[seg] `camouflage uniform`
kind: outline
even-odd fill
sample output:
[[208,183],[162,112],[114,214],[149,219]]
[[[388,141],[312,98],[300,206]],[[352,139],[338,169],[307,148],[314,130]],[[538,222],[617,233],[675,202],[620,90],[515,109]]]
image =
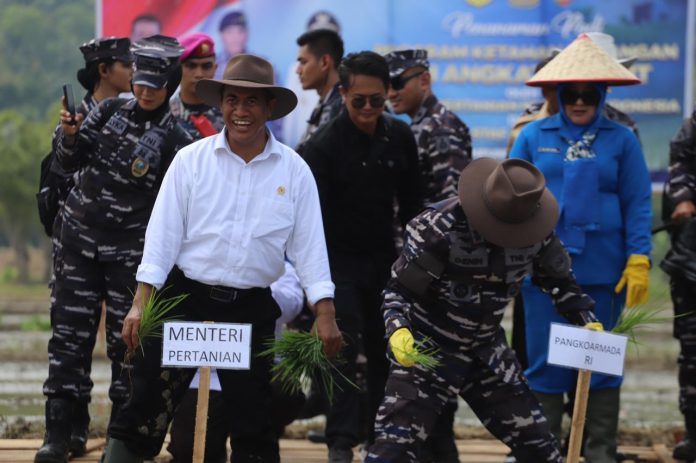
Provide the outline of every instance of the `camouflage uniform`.
[[339,90],[339,84],[337,83],[326,96],[323,101],[320,100],[312,112],[310,118],[307,122],[307,127],[296,149],[297,152],[301,154],[306,144],[315,132],[320,128],[336,117],[340,112],[343,106],[342,99]]
[[[58,201],[59,211],[53,225],[53,232],[51,236],[53,251],[52,250],[54,272],[58,264],[56,260],[61,247],[60,232],[62,224],[61,217],[61,211],[64,205],[67,194],[74,185],[75,181],[74,175],[70,175],[64,172],[55,159],[51,164],[51,169],[52,173],[62,178],[61,191],[66,193],[61,195]],[[76,112],[86,117],[99,103],[94,97],[89,91],[82,100]],[[58,126],[54,132],[53,139],[53,147],[54,151],[58,140],[58,136],[60,133],[60,126]],[[49,287],[53,288],[54,276],[53,274],[49,283]]]
[[[70,191],[62,211],[60,237],[62,245],[55,277],[54,298],[51,309],[53,334],[49,342],[49,375],[42,389],[47,397],[81,397],[89,394],[92,384],[88,374],[101,312],[102,301],[106,301],[107,354],[112,363],[112,380],[108,395],[115,404],[124,402],[128,394],[128,386],[123,363],[125,348],[120,336],[123,319],[129,309],[135,287],[135,273],[142,254],[145,230],[163,175],[177,150],[192,141],[166,109],[152,120],[136,122],[136,100],[127,101],[111,99],[91,111],[82,125],[74,145],[67,146],[60,132],[56,147],[56,160],[66,173],[79,172],[77,184]],[[122,105],[114,112],[107,105]],[[114,114],[108,120],[103,116],[105,112]]]
[[424,203],[428,205],[457,195],[457,183],[461,172],[471,159],[472,155],[471,137],[467,126],[458,116],[443,106],[434,95],[430,95],[424,102],[412,121],[411,126],[417,143],[422,180],[425,190]]
[[[672,267],[674,271],[669,271],[671,278],[670,285],[675,314],[680,317],[674,319],[674,336],[680,341],[679,370],[679,382],[680,388],[679,407],[684,416],[692,415],[691,419],[696,427],[696,317],[695,313],[696,303],[696,283],[693,279],[696,266],[687,264],[687,268]],[[696,202],[696,111],[686,120],[670,144],[670,157],[669,178],[665,192],[666,201],[663,207],[663,219],[669,221],[674,207],[679,203],[685,201]],[[688,232],[683,226],[672,231],[672,248],[668,254],[666,261],[679,257],[672,255],[683,253],[675,244],[681,238],[679,234]],[[693,251],[696,247],[696,243],[688,242],[685,250]],[[663,262],[662,268],[669,270],[665,266]]]
[[512,448],[518,462],[563,462],[562,457],[539,404],[530,391],[514,353],[508,346],[500,323],[506,306],[517,293],[525,276],[533,272],[535,282],[551,294],[558,310],[572,322],[579,324],[592,320],[593,301],[581,292],[570,271],[568,255],[553,233],[540,243],[521,249],[503,249],[486,242],[470,227],[456,196],[427,209],[408,224],[404,251],[392,268],[391,279],[385,290],[383,307],[387,338],[400,328],[409,327],[415,339],[440,350],[435,354],[441,365],[431,371],[418,365],[407,369],[393,362],[383,401],[376,422],[377,440],[369,450],[366,462],[417,461],[416,451],[430,432],[444,403],[458,394],[468,403],[487,428],[498,438]]
[[221,112],[219,108],[203,104],[193,105],[185,104],[181,99],[180,95],[176,95],[170,101],[170,108],[172,114],[191,137],[194,140],[198,140],[204,137],[194,122],[193,118],[204,116],[216,131],[219,132],[224,128],[224,120]]

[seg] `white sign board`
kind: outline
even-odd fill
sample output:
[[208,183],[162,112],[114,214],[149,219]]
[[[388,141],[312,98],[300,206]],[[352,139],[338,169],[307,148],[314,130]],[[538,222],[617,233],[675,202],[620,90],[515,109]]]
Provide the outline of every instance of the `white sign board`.
[[626,336],[591,330],[579,327],[555,323],[551,324],[548,354],[548,363],[576,369],[581,369],[618,376],[622,376],[623,372],[625,353],[627,342]]
[[184,322],[165,322],[163,330],[162,366],[185,367],[213,367],[223,369],[250,369],[251,342],[251,324],[243,324]]

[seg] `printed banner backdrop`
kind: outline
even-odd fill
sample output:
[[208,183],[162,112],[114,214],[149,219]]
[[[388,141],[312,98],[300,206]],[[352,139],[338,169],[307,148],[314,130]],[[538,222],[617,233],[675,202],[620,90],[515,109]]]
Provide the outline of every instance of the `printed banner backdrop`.
[[615,37],[619,57],[634,57],[638,60],[630,69],[644,82],[640,86],[613,88],[609,98],[610,103],[632,116],[638,123],[641,140],[652,171],[664,171],[668,163],[668,142],[692,107],[692,83],[695,0],[490,0],[441,0],[435,3],[416,0],[208,0],[145,0],[134,2],[99,0],[97,4],[97,35],[132,36],[134,18],[149,13],[157,18],[162,33],[179,37],[190,32],[201,31],[212,35],[222,60],[227,58],[220,25],[230,13],[241,12],[247,24],[247,32],[227,41],[243,41],[243,49],[267,58],[275,65],[278,81],[300,93],[300,107],[282,121],[282,139],[292,147],[298,141],[316,99],[315,92],[302,92],[294,72],[297,49],[295,40],[306,29],[309,19],[320,12],[325,12],[321,19],[333,18],[338,23],[347,51],[372,50],[382,53],[403,48],[426,48],[429,52],[435,93],[468,124],[472,131],[475,156],[503,157],[511,126],[527,104],[541,99],[540,90],[524,85],[538,61],[549,54],[552,49],[565,47],[581,33],[592,31],[606,32]]

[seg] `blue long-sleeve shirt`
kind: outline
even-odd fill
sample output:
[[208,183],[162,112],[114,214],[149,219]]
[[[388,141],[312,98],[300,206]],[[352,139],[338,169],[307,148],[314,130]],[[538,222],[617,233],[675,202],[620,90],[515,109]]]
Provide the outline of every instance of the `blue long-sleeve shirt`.
[[[647,166],[639,141],[630,130],[601,116],[596,137],[592,145],[599,164],[599,221],[599,230],[587,232],[585,248],[582,253],[571,255],[573,269],[579,284],[615,284],[620,278],[628,257],[633,254],[649,255],[651,248],[651,184]],[[556,197],[561,208],[561,218],[556,230],[562,237],[564,224],[563,211],[563,161],[568,145],[560,136],[562,121],[560,113],[550,117],[531,123],[522,130],[511,150],[510,157],[524,159],[536,165],[546,177],[547,186]]]

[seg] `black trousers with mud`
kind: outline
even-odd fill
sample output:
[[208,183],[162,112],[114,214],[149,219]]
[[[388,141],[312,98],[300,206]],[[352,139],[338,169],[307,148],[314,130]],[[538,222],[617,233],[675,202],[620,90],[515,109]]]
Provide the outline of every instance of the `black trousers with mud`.
[[[239,294],[234,301],[223,302],[210,298],[210,291],[201,290],[200,284],[186,278],[176,267],[170,274],[163,297],[188,294],[187,298],[166,315],[188,321],[211,321],[225,323],[252,323],[251,362],[249,370],[217,370],[222,390],[222,398],[226,408],[224,413],[232,447],[232,458],[235,463],[261,462],[272,463],[279,461],[279,451],[277,438],[272,427],[270,370],[272,358],[256,356],[267,347],[265,343],[274,337],[275,321],[281,313],[268,288],[248,290]],[[159,453],[174,413],[189,388],[190,382],[195,372],[194,368],[161,367],[162,346],[160,338],[148,337],[138,349],[133,365],[131,396],[109,427],[109,436],[123,441],[131,451],[143,457],[154,457]]]
[[538,402],[531,392],[511,351],[507,357],[515,364],[499,375],[477,357],[456,356],[440,352],[437,356],[441,365],[432,371],[418,366],[407,368],[394,364],[391,369],[383,401],[378,413],[376,425],[377,440],[370,448],[365,462],[376,463],[392,463],[417,462],[418,449],[434,427],[437,417],[444,404],[452,397],[458,395],[464,399],[491,433],[511,448],[519,463],[561,463],[563,459]]
[[679,409],[684,414],[696,414],[696,283],[685,278],[679,278],[673,277],[670,282],[672,299],[676,318],[674,320],[674,335],[680,344],[680,353],[678,359],[679,371],[678,376],[680,390],[679,395]]
[[135,282],[136,261],[101,261],[96,257],[88,257],[67,246],[63,245],[55,250],[51,310],[52,336],[48,343],[49,373],[42,392],[49,398],[60,397],[88,402],[93,385],[90,377],[92,356],[102,312],[102,302],[106,305],[106,332],[107,354],[111,362],[111,382],[108,395],[115,405],[122,404],[128,396],[127,377],[123,362],[126,347],[121,338],[123,320],[131,305]]

